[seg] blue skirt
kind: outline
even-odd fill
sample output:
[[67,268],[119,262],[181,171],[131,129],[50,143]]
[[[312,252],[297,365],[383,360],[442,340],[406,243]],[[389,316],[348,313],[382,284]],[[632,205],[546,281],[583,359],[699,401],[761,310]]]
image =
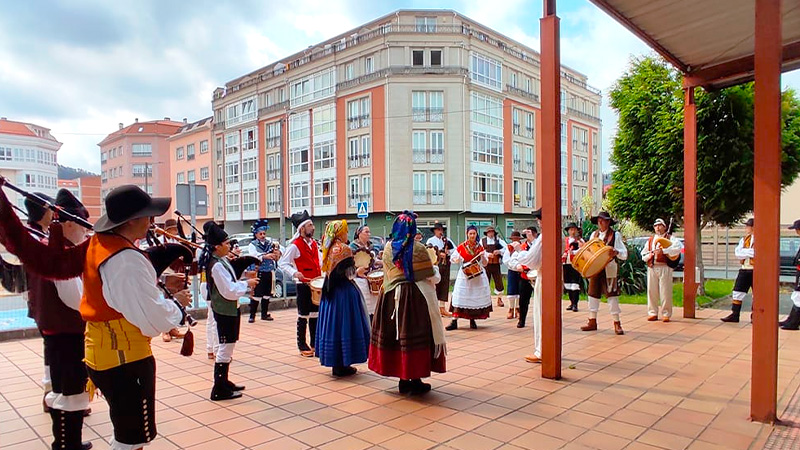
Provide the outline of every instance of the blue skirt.
[[367,315],[360,291],[353,281],[341,285],[334,290],[330,296],[323,296],[320,303],[315,346],[315,353],[319,357],[321,365],[328,367],[342,367],[367,361],[370,338],[370,327]]

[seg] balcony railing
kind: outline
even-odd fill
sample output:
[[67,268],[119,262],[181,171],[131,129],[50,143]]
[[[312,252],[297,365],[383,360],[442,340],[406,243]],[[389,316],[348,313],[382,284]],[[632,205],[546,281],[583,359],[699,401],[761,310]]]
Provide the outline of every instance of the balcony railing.
[[517,123],[513,123],[515,124],[512,124],[512,133],[519,136],[521,133],[521,125]]
[[512,163],[513,163],[513,170],[516,171],[521,171],[521,159],[514,159]]
[[348,117],[347,122],[348,120],[348,130],[353,130],[361,128],[369,127],[370,123],[370,115],[362,115],[354,117]]
[[349,156],[348,161],[348,167],[352,169],[362,167],[369,167],[371,160],[370,154],[360,154],[362,155]]
[[153,175],[152,171],[151,169],[146,176],[145,172],[134,172],[133,171],[132,176],[136,178],[152,177]]
[[353,79],[344,81],[336,84],[337,90],[342,90],[375,80],[384,77],[389,73],[389,69],[385,68]]
[[196,156],[195,156],[194,152],[193,154],[187,154],[186,159],[188,161],[194,160]]
[[596,121],[600,121],[600,118],[576,109],[569,107],[565,109],[569,112],[569,114],[582,118],[586,120]]
[[511,94],[523,97],[534,102],[539,102],[539,96],[536,94],[514,86],[507,84],[506,87],[507,92]]
[[267,206],[268,212],[279,212],[280,206],[280,202],[278,201],[269,201],[271,202],[267,202]]
[[361,202],[365,201],[369,201],[371,195],[368,193],[359,194],[355,194],[351,193],[348,197],[348,202],[350,207],[357,207],[358,203]]
[[259,109],[258,113],[260,118],[265,115],[281,110],[288,110],[289,106],[289,100],[280,102]]
[[444,191],[420,190],[413,190],[413,204],[419,205],[430,204],[444,204]]
[[529,138],[533,138],[534,134],[534,129],[535,128],[526,126],[524,136]]
[[533,173],[534,163],[532,162],[526,162],[524,166],[524,171],[528,173]]
[[280,174],[280,169],[268,169],[267,172],[267,179],[270,180],[275,180],[279,178]]
[[412,110],[412,120],[415,122],[443,122],[443,108],[439,107],[413,107]]
[[280,145],[281,140],[281,136],[274,136],[276,137],[271,137],[266,140],[267,149],[268,148],[272,148],[279,147]]
[[417,164],[426,163],[442,164],[444,161],[443,149],[414,149],[412,153],[412,162]]

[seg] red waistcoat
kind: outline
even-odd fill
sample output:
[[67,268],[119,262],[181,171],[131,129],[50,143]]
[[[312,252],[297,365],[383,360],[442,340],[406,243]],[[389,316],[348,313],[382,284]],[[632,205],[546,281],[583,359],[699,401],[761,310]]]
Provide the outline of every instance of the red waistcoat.
[[295,259],[295,264],[298,270],[307,278],[312,279],[321,276],[321,269],[319,259],[319,251],[315,240],[313,241],[310,247],[302,237],[297,237],[293,242],[300,252],[300,257]]

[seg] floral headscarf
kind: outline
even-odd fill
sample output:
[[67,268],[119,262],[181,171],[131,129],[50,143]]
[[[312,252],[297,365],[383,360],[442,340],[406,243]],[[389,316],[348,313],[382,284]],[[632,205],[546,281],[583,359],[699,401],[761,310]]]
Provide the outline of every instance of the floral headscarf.
[[396,267],[403,270],[405,276],[408,281],[414,281],[414,275],[412,263],[413,255],[414,238],[417,232],[416,221],[416,214],[412,211],[406,210],[396,218],[392,228],[392,261]]
[[328,257],[329,251],[337,241],[344,243],[347,239],[348,227],[346,220],[334,220],[327,224],[323,235],[322,252],[322,266],[321,268],[323,272],[329,272],[331,263]]

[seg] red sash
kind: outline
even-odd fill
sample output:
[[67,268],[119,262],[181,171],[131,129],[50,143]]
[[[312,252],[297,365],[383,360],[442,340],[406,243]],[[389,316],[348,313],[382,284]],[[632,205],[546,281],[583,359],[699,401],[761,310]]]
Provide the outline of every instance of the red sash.
[[457,250],[459,254],[464,261],[464,262],[468,262],[472,260],[477,256],[481,254],[484,250],[481,245],[477,245],[472,253],[470,252],[466,245],[466,241],[457,247]]

